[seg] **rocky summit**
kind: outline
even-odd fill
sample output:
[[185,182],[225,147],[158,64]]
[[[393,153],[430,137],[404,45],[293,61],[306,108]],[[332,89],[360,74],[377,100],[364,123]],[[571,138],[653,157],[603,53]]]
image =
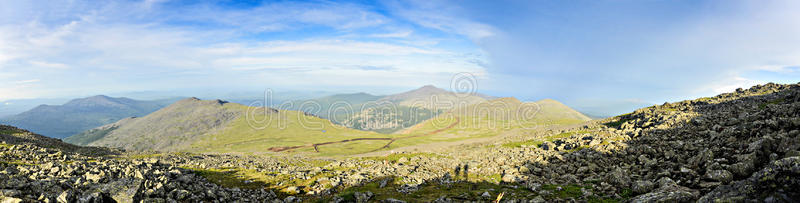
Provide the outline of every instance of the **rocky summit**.
[[800,113],[800,84],[779,85],[770,83],[715,96],[648,107],[621,116],[579,124],[549,126],[531,129],[512,129],[495,139],[485,139],[432,150],[419,149],[341,157],[313,157],[290,153],[268,153],[230,154],[171,152],[127,152],[110,148],[75,146],[9,126],[0,127],[0,196],[3,202],[331,202],[679,202],[800,202]]

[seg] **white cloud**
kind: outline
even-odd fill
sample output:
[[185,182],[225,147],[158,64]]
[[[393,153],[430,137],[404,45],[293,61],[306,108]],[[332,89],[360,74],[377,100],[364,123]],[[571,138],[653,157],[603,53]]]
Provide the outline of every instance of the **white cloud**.
[[274,41],[261,44],[257,47],[246,50],[249,52],[265,54],[299,52],[335,53],[361,54],[368,55],[398,55],[421,54],[445,54],[445,51],[432,50],[421,48],[385,43],[365,42],[343,40],[316,40],[314,41]]
[[168,1],[170,0],[144,0],[142,3],[143,7],[149,9],[158,4],[163,3]]
[[79,21],[72,21],[66,24],[60,26],[54,29],[45,28],[37,22],[33,21],[28,27],[34,31],[27,33],[27,38],[30,44],[34,46],[41,47],[52,47],[62,45],[64,44],[64,38],[72,34],[78,25]]
[[60,69],[65,69],[69,68],[69,66],[65,64],[59,63],[54,63],[43,61],[39,61],[33,60],[28,62],[30,63],[30,64],[37,67],[47,68]]
[[[525,1],[501,4],[482,3],[478,5],[458,7],[435,1],[425,1],[406,5],[396,5],[404,16],[422,25],[477,38],[476,43],[489,53],[491,63],[488,69],[497,83],[504,87],[548,87],[519,91],[515,94],[546,95],[557,95],[567,99],[591,96],[611,98],[637,97],[650,101],[674,101],[699,96],[705,96],[778,79],[759,75],[747,75],[756,69],[790,72],[793,66],[800,65],[800,11],[800,1],[779,1],[757,2],[750,1],[706,2],[696,8],[694,3],[683,3],[663,11],[663,2],[640,2],[583,4],[566,2],[552,3]],[[510,79],[500,78],[501,74],[509,75]],[[507,13],[496,12],[509,9],[514,10]],[[464,12],[458,8],[473,9]],[[483,22],[495,23],[484,26]]]
[[356,4],[331,2],[266,2],[256,7],[248,9],[223,9],[211,4],[202,4],[184,7],[165,17],[172,19],[191,22],[218,24],[236,27],[238,31],[261,32],[272,32],[299,29],[309,25],[321,25],[340,30],[350,30],[378,26],[391,22],[387,17]]
[[482,67],[473,63],[474,60],[483,60],[478,56],[453,53],[443,50],[423,48],[383,43],[369,43],[345,40],[319,40],[317,41],[284,41],[265,43],[254,46],[226,46],[226,48],[217,48],[209,52],[236,53],[216,59],[211,63],[216,67],[231,67],[235,70],[265,70],[274,69],[301,71],[321,71],[313,68],[319,68],[327,70],[334,70],[339,73],[346,72],[364,72],[363,66],[376,67],[393,67],[389,69],[381,69],[385,71],[408,73],[474,72],[482,72]]
[[39,79],[32,79],[28,80],[24,80],[11,82],[14,84],[21,85],[23,84],[36,83],[40,81]]
[[[201,88],[205,85],[234,86],[279,84],[285,86],[315,84],[319,83],[342,86],[364,84],[378,85],[383,84],[412,85],[408,81],[428,83],[433,79],[447,81],[448,73],[463,72],[484,73],[483,68],[469,62],[480,57],[463,53],[464,51],[436,47],[436,43],[415,44],[386,40],[340,37],[349,33],[360,36],[367,36],[371,33],[389,33],[373,37],[401,38],[413,34],[414,30],[384,30],[381,26],[393,23],[391,19],[358,5],[326,2],[313,4],[288,2],[269,3],[250,9],[222,9],[209,4],[202,4],[181,8],[165,8],[161,1],[109,2],[96,4],[77,2],[57,8],[46,7],[34,4],[26,5],[36,12],[15,17],[13,22],[0,20],[0,80],[6,81],[0,89],[0,99],[25,98],[40,96],[63,96],[104,93],[109,91],[162,89],[167,88]],[[321,35],[284,39],[252,37],[259,32],[292,32],[309,26],[333,28],[337,31]],[[419,41],[436,41],[437,39],[419,38]],[[361,67],[392,67],[379,69],[366,69]],[[198,27],[191,23],[202,23]]]
[[793,73],[799,71],[800,71],[800,65],[768,65],[764,66],[760,66],[753,69],[757,70],[766,71],[777,73]]
[[499,31],[491,25],[478,22],[464,16],[458,14],[460,9],[455,2],[439,1],[422,1],[418,0],[406,3],[397,1],[390,1],[389,4],[396,13],[405,18],[419,25],[447,32],[459,34],[466,36],[475,41],[479,42],[485,38],[495,36]]
[[396,32],[389,33],[375,34],[370,35],[370,37],[383,38],[404,38],[409,36],[414,32],[410,30],[406,31]]
[[0,27],[0,69],[2,69],[2,65],[7,62],[12,60],[18,57],[18,53],[14,52],[14,47],[16,47],[12,41],[13,37],[9,35],[11,34],[10,30],[6,29],[1,26]]
[[738,88],[746,89],[751,87],[755,85],[762,84],[766,83],[766,82],[755,80],[745,78],[738,76],[722,81],[715,81],[706,88],[710,90],[715,94],[719,94],[723,93],[732,92]]

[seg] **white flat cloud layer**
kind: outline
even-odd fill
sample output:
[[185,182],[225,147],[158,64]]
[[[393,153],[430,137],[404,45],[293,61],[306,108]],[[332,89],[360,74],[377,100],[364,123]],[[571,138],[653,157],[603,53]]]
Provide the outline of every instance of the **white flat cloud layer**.
[[233,9],[211,4],[198,4],[175,7],[159,1],[97,3],[76,1],[47,2],[4,1],[0,24],[0,100],[21,98],[92,94],[107,92],[229,86],[233,87],[272,88],[347,86],[391,86],[410,87],[432,83],[446,84],[453,73],[466,72],[485,74],[485,69],[474,62],[487,60],[476,46],[470,46],[467,39],[466,48],[440,45],[440,41],[449,41],[435,36],[415,35],[411,26],[399,25],[383,15],[356,4],[326,2],[316,3],[267,3],[250,8]]
[[188,3],[172,1],[122,1],[100,2],[74,1],[0,1],[0,101],[21,98],[98,94],[110,92],[163,90],[205,87],[311,89],[335,90],[342,87],[395,87],[399,90],[430,84],[447,87],[451,76],[461,72],[473,72],[481,81],[480,91],[529,100],[551,97],[575,106],[588,106],[592,99],[658,103],[711,95],[766,82],[797,82],[800,72],[800,1],[621,2],[617,1],[555,2],[523,1],[502,2],[398,1],[387,0],[376,3],[304,2],[267,2],[255,5],[227,5],[216,3]]

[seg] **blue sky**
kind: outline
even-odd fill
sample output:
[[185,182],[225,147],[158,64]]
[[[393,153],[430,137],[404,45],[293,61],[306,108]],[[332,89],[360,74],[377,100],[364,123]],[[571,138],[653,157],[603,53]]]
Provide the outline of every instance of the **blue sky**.
[[379,94],[398,92],[428,84],[447,88],[454,73],[469,72],[478,77],[479,91],[500,96],[513,96],[525,100],[553,98],[583,110],[601,114],[630,111],[633,106],[709,96],[743,87],[769,82],[800,83],[800,6],[798,1],[351,1],[182,1],[160,0],[130,1],[22,1],[0,0],[0,99],[71,97],[126,92],[193,89],[217,91],[275,89],[281,91],[324,91],[341,92],[364,91]]

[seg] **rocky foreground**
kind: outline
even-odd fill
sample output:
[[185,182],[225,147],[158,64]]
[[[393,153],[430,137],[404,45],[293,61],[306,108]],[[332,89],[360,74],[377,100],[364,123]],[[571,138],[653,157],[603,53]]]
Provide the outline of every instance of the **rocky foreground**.
[[458,202],[466,201],[537,202],[553,201],[572,202],[744,202],[800,202],[800,116],[800,84],[782,85],[768,84],[717,96],[650,107],[616,117],[562,130],[518,129],[509,131],[514,135],[487,143],[474,143],[431,152],[401,153],[378,157],[324,159],[282,154],[252,155],[222,155],[177,153],[159,154],[132,154],[104,148],[77,147],[8,126],[0,127],[0,139],[6,144],[0,145],[0,193],[3,201],[48,202],[228,202],[232,201],[281,202],[312,201],[335,202]]

